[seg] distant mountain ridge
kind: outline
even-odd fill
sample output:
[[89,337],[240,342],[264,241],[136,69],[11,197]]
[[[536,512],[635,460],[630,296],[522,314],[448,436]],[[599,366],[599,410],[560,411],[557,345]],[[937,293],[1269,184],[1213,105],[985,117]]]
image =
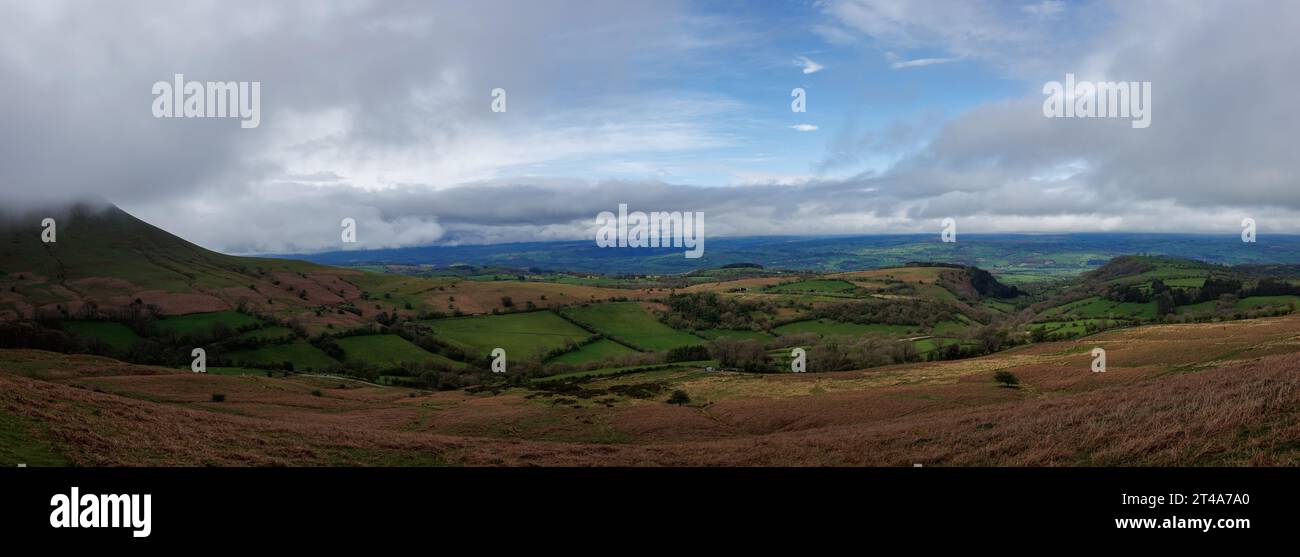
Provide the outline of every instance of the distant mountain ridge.
[[461,246],[434,246],[276,255],[330,265],[402,264],[444,267],[456,264],[612,274],[675,274],[739,263],[757,264],[766,268],[831,272],[900,266],[912,261],[938,261],[979,267],[1003,276],[1010,274],[1072,276],[1099,267],[1113,257],[1136,254],[1162,255],[1219,264],[1300,265],[1300,236],[1267,236],[1252,244],[1243,243],[1237,235],[1085,233],[1042,235],[1000,234],[989,235],[971,234],[961,236],[957,243],[942,243],[937,235],[833,237],[754,237],[709,239],[703,258],[687,260],[678,249],[632,249],[600,248],[590,241],[567,241]]

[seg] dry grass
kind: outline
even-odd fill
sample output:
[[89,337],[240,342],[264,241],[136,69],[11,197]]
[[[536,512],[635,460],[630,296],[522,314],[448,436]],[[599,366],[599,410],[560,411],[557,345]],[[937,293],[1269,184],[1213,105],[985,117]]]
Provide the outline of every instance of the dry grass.
[[[695,372],[652,373],[595,381],[586,387],[596,389],[639,382],[664,382],[687,391],[695,403],[682,407],[623,397],[609,404],[562,405],[519,389],[494,396],[454,392],[430,394],[319,378],[217,377],[125,364],[104,358],[25,351],[0,351],[0,410],[40,421],[47,436],[77,465],[894,465],[1294,465],[1300,462],[1300,317],[1285,317],[1223,324],[1161,326],[1117,331],[1073,341],[1037,345],[974,360],[905,365],[866,371],[799,375],[706,374]],[[1021,377],[1023,389],[1002,389],[991,380],[993,372],[1004,368]],[[1095,375],[1088,370],[1093,345],[1108,350],[1108,373]],[[226,402],[211,402],[216,392],[227,394]]]

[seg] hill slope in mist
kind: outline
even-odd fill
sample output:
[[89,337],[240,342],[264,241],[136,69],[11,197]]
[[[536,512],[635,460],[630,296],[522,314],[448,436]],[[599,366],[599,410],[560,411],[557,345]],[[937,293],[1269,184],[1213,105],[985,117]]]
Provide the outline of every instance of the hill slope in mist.
[[274,313],[291,314],[306,311],[311,304],[342,302],[359,291],[341,278],[358,272],[332,269],[307,262],[230,256],[205,249],[148,224],[112,205],[77,204],[55,213],[55,242],[42,242],[41,215],[8,220],[0,231],[0,317],[30,317],[41,311],[75,314],[89,303],[107,309],[135,304],[152,305],[169,314],[232,309],[242,303]]

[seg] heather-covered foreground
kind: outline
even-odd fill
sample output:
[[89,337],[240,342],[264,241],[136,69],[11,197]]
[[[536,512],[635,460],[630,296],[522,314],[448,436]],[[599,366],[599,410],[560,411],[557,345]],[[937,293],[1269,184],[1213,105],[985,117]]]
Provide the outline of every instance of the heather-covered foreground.
[[[747,375],[676,368],[594,380],[560,389],[427,393],[330,378],[199,375],[126,364],[103,358],[32,351],[0,351],[0,438],[18,448],[0,452],[0,459],[28,458],[33,463],[93,465],[897,465],[1296,465],[1300,457],[1300,318],[1290,316],[1219,324],[1165,325],[1115,331],[1074,341],[1038,344],[982,358],[825,374]],[[1000,388],[991,377],[1005,369],[1022,379],[1020,389]],[[1091,373],[1092,347],[1107,349],[1108,372]],[[686,390],[693,402],[682,406],[665,404],[669,391]]]

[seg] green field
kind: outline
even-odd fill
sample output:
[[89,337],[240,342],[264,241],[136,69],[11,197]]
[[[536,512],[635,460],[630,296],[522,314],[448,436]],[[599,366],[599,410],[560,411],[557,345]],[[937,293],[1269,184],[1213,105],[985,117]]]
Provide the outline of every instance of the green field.
[[923,355],[933,351],[938,348],[948,346],[953,344],[972,345],[978,344],[977,341],[955,339],[953,338],[930,338],[926,339],[920,339],[912,342],[919,353]]
[[920,327],[914,326],[879,324],[863,324],[839,322],[826,319],[793,322],[773,329],[782,335],[791,334],[814,333],[824,336],[833,336],[840,335],[859,336],[872,334],[877,335],[902,335]]
[[767,288],[767,291],[785,293],[845,293],[853,290],[857,287],[849,282],[843,280],[833,279],[816,279],[795,282],[787,284],[774,285]]
[[1001,313],[1007,313],[1015,311],[1015,305],[1011,303],[999,301],[994,299],[985,299],[980,301],[980,304]]
[[463,364],[440,355],[426,351],[397,335],[383,334],[345,337],[337,339],[337,343],[344,350],[346,361],[358,361],[381,366],[397,366],[404,362],[432,362],[461,368]]
[[124,351],[128,349],[141,339],[133,330],[123,324],[103,321],[70,321],[63,324],[64,330],[79,336],[103,341],[117,351]]
[[1128,323],[1123,321],[1099,319],[1079,319],[1081,320],[1063,321],[1054,321],[1029,324],[1028,330],[1041,330],[1049,334],[1071,336],[1081,336],[1087,333],[1087,324],[1100,325],[1107,322],[1114,327]]
[[504,348],[508,358],[518,359],[530,357],[539,351],[545,352],[564,347],[567,341],[580,342],[593,335],[550,311],[534,311],[509,314],[440,319],[420,322],[429,326],[439,339],[450,342],[477,354],[487,355],[495,348]]
[[215,325],[223,324],[233,330],[246,326],[261,324],[260,320],[254,317],[234,311],[222,311],[218,312],[198,313],[166,318],[158,322],[159,329],[182,336],[206,333]]
[[1042,315],[1046,317],[1108,318],[1143,318],[1154,319],[1156,315],[1156,302],[1138,303],[1124,303],[1107,300],[1094,296],[1047,310]]
[[703,339],[687,333],[670,328],[657,320],[636,302],[620,302],[591,305],[569,309],[566,315],[605,334],[644,350],[655,351],[665,350],[680,346],[697,345],[705,343]]
[[1236,305],[1238,309],[1252,309],[1267,306],[1282,306],[1295,305],[1300,307],[1300,296],[1288,295],[1281,295],[1279,296],[1254,296],[1248,297],[1238,300]]
[[583,346],[576,350],[570,351],[551,359],[547,363],[568,364],[575,365],[602,361],[608,358],[628,354],[636,353],[636,351],[611,340],[602,338]]
[[693,332],[698,336],[711,340],[724,337],[738,339],[744,339],[764,341],[771,340],[773,336],[763,331],[724,329],[706,329]]
[[379,304],[387,308],[403,308],[408,305],[414,310],[430,309],[426,299],[430,293],[455,283],[455,279],[442,277],[438,278],[410,277],[379,272],[368,272],[357,276],[349,277],[348,281],[364,291],[368,297],[367,303]]
[[1200,288],[1209,276],[1209,271],[1202,268],[1191,267],[1181,262],[1172,262],[1161,260],[1156,260],[1156,268],[1138,274],[1126,276],[1108,281],[1113,284],[1144,284],[1148,286],[1151,281],[1158,279],[1171,287],[1191,287]]
[[[711,366],[717,366],[717,361],[693,361],[651,365],[647,366],[637,366],[610,368],[573,372],[529,379],[533,383],[539,383],[551,381],[582,379],[617,375],[635,372],[639,374],[643,372],[662,372],[667,370],[690,369],[696,369]],[[647,373],[648,376],[655,373]]]
[[319,370],[338,363],[322,351],[306,341],[299,340],[294,342],[282,344],[271,344],[252,350],[232,352],[227,356],[233,361],[245,366],[275,366],[283,362],[293,362],[294,371]]
[[269,341],[274,341],[289,338],[295,336],[292,330],[286,327],[273,326],[254,330],[242,334],[237,338],[244,339],[255,339]]
[[1168,287],[1189,288],[1199,288],[1203,287],[1207,277],[1195,277],[1193,278],[1175,278],[1161,281]]
[[964,323],[956,321],[941,321],[934,326],[931,332],[937,336],[950,336],[965,331],[968,327],[968,325]]

